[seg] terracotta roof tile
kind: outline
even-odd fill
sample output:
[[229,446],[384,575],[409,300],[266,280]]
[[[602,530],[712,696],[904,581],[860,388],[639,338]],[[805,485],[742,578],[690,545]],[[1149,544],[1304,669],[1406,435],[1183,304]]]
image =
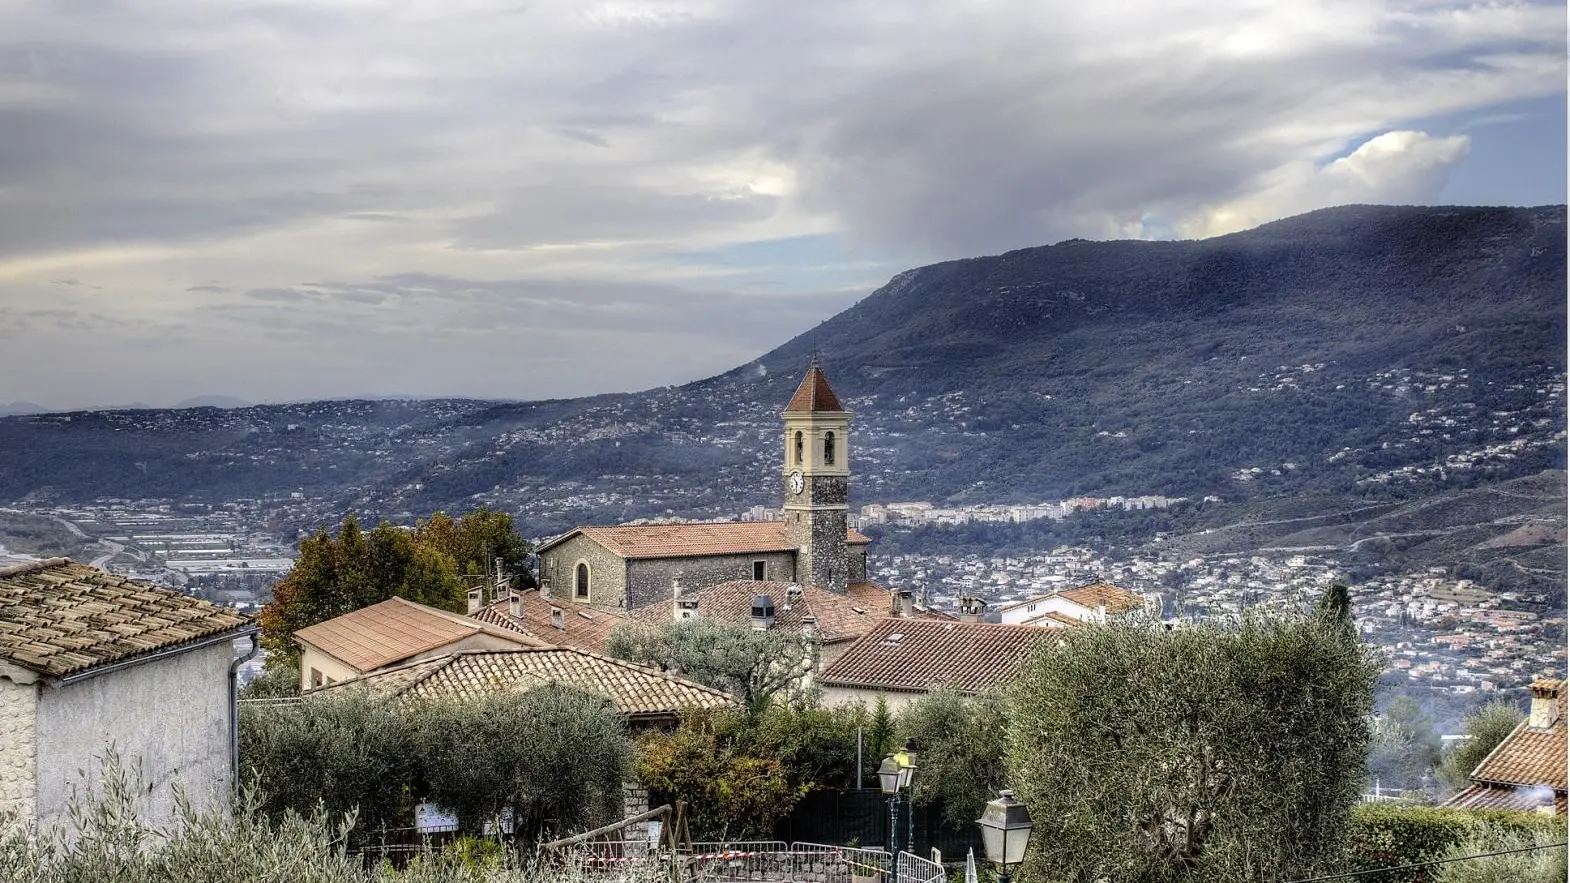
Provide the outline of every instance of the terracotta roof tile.
[[[1471,809],[1495,809],[1525,811],[1534,811],[1545,804],[1546,795],[1529,786],[1516,786],[1481,783],[1470,786],[1445,801],[1444,806]],[[1566,794],[1562,789],[1553,793],[1555,812],[1562,815],[1566,813],[1567,805]]]
[[1546,728],[1532,728],[1530,719],[1524,720],[1479,764],[1469,777],[1475,782],[1516,785],[1546,785],[1562,792],[1566,789],[1566,693],[1564,681],[1553,681],[1547,685],[1556,692],[1559,711],[1553,726]]
[[562,684],[607,697],[623,715],[638,717],[671,717],[684,708],[715,708],[735,706],[736,701],[725,693],[649,667],[574,648],[559,647],[510,650],[465,651],[368,674],[314,691],[312,695],[359,685],[387,691],[406,700],[445,699],[470,699],[497,693],[521,692],[553,684]]
[[[547,644],[574,647],[601,653],[611,633],[628,618],[622,613],[565,601],[553,602],[543,597],[537,589],[519,593],[522,617],[516,619],[509,614],[509,601],[501,600],[482,608],[472,615],[474,619],[494,625],[523,632]],[[561,629],[552,624],[552,608],[562,610]]]
[[821,370],[814,363],[808,369],[797,389],[784,410],[788,413],[817,412],[843,412],[844,409]]
[[[541,552],[579,534],[587,536],[621,557],[629,559],[676,557],[792,551],[798,548],[786,538],[784,521],[757,522],[685,523],[581,527],[541,545]],[[847,543],[857,545],[870,543],[870,539],[858,531],[847,530]]]
[[1140,608],[1144,603],[1139,595],[1131,591],[1100,580],[1086,584],[1029,598],[1004,606],[1000,610],[1009,610],[1055,597],[1060,597],[1086,608],[1094,610],[1104,603],[1109,614],[1119,614]]
[[241,634],[253,626],[250,618],[235,611],[179,592],[124,578],[62,557],[0,569],[0,659],[48,676],[72,675],[100,665],[230,632]]
[[825,669],[818,681],[824,685],[922,691],[938,686],[949,686],[967,692],[977,692],[1003,683],[1021,666],[1031,652],[1043,642],[1057,639],[1056,631],[1027,626],[889,618],[880,621]]
[[480,632],[511,641],[523,646],[549,646],[546,642],[518,630],[504,628],[395,597],[296,631],[295,638],[361,671],[369,671],[446,645]]

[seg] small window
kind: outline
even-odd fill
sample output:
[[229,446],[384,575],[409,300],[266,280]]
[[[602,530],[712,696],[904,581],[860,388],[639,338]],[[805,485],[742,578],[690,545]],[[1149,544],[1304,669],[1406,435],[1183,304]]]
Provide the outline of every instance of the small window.
[[801,465],[804,454],[804,433],[801,431],[797,431],[794,436],[793,456],[792,465]]
[[314,667],[310,669],[310,687],[314,689],[323,686],[323,675],[319,670]]
[[824,463],[827,465],[835,465],[835,436],[833,432],[826,432],[824,439]]
[[583,599],[588,599],[590,595],[590,570],[588,564],[581,562],[577,564],[574,589],[576,598]]
[[752,564],[753,580],[758,581],[765,581],[767,578],[767,564],[766,560],[754,560]]

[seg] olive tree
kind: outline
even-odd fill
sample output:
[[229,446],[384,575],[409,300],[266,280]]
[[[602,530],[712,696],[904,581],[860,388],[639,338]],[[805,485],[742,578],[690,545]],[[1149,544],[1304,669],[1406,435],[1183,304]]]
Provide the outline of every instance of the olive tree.
[[1456,788],[1466,787],[1471,773],[1519,724],[1524,717],[1520,709],[1509,703],[1496,701],[1485,704],[1463,718],[1463,729],[1468,738],[1457,745],[1445,756],[1440,768],[1441,774],[1448,784]]
[[901,739],[914,738],[920,747],[920,774],[914,778],[914,798],[919,805],[941,805],[945,822],[954,827],[968,827],[982,812],[986,803],[1007,785],[1004,764],[1004,742],[1005,732],[1002,695],[993,692],[970,697],[950,689],[935,689],[903,709],[897,722]]
[[781,629],[755,630],[746,625],[699,617],[695,619],[668,622],[654,628],[638,625],[619,627],[607,642],[607,653],[615,657],[654,666],[711,687],[732,693],[753,713],[759,712],[779,694],[797,686],[813,666],[812,648],[806,635]]
[[1322,612],[1307,616],[1277,617],[1255,614],[1171,628],[1148,618],[1126,619],[1068,630],[1061,641],[1044,646],[1008,690],[1008,781],[1031,808],[1037,827],[1027,865],[1042,879],[1072,881],[1278,880],[1319,868],[1334,858],[1350,809],[1359,800],[1369,742],[1368,722],[1378,667],[1342,617]]

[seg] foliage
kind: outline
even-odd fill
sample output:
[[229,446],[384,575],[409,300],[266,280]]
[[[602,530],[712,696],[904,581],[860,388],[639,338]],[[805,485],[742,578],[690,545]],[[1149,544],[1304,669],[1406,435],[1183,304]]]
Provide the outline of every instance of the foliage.
[[702,618],[668,622],[653,628],[636,624],[619,627],[606,643],[608,655],[653,666],[734,695],[753,713],[758,713],[778,695],[798,686],[812,667],[812,644],[803,634],[779,629],[753,630],[749,625]]
[[921,805],[941,804],[945,821],[953,827],[971,826],[987,804],[1007,782],[1004,764],[1005,708],[1001,694],[990,693],[970,698],[952,690],[934,690],[905,708],[898,719],[901,738],[915,738],[919,747],[918,772],[913,781],[915,800]]
[[753,755],[736,742],[735,733],[741,729],[738,713],[692,710],[683,714],[679,727],[668,733],[649,731],[639,741],[638,778],[643,785],[664,798],[686,801],[692,833],[698,839],[763,839],[771,836],[776,823],[787,815],[809,786],[791,783],[786,767],[778,758]]
[[1456,859],[1488,853],[1527,849],[1534,846],[1547,847],[1543,849],[1453,862],[1440,866],[1434,875],[1435,883],[1563,883],[1570,873],[1562,838],[1557,835],[1533,835],[1525,833],[1487,833],[1472,836],[1451,848],[1446,857]]
[[308,811],[319,805],[332,814],[358,813],[351,835],[356,843],[367,843],[380,827],[407,827],[413,804],[425,798],[457,813],[464,830],[477,831],[504,806],[512,805],[519,830],[564,829],[613,816],[620,808],[622,782],[631,769],[631,747],[622,717],[600,698],[557,687],[473,702],[428,702],[410,711],[388,700],[348,687],[313,695],[294,703],[244,705],[241,716],[241,763],[243,772],[264,796],[260,807],[274,818]]
[[1464,732],[1469,738],[1454,746],[1445,756],[1440,767],[1441,777],[1454,788],[1466,786],[1470,774],[1485,757],[1514,730],[1524,716],[1516,706],[1503,702],[1490,702],[1465,717],[1463,721]]
[[1319,615],[1282,618],[1251,614],[1231,622],[1217,620],[1171,629],[1152,619],[1132,618],[1071,630],[1028,663],[1008,692],[1007,758],[1010,782],[1038,821],[1026,869],[1045,879],[1170,881],[1289,878],[1322,867],[1332,859],[1349,811],[1361,792],[1376,664],[1351,632]]
[[376,828],[404,826],[415,801],[410,787],[420,780],[420,745],[406,717],[394,702],[357,689],[338,689],[291,703],[242,705],[239,722],[242,776],[261,790],[261,809],[277,820],[291,813],[308,813],[318,806],[336,817],[356,812],[355,841],[364,842]]
[[[1529,813],[1406,806],[1395,804],[1366,804],[1354,808],[1343,841],[1343,853],[1337,870],[1348,872],[1365,871],[1425,862],[1443,857],[1452,849],[1473,838],[1542,837],[1564,839],[1564,817],[1551,817]],[[1436,878],[1437,868],[1420,868],[1378,875],[1379,883],[1428,883]]]
[[[756,715],[723,715],[733,726],[728,738],[753,756],[774,758],[780,761],[791,784],[801,789],[853,788],[855,784],[856,730],[866,725],[868,715],[861,705],[823,709],[807,702],[774,703]],[[881,755],[868,759],[865,743],[863,763],[875,766]]]
[[245,685],[240,694],[240,698],[248,700],[288,698],[298,696],[300,692],[300,675],[298,660],[283,655],[275,656],[269,655],[266,666],[262,673]]
[[1374,739],[1368,759],[1369,776],[1377,778],[1384,789],[1402,788],[1417,789],[1425,784],[1425,779],[1439,764],[1441,757],[1441,740],[1434,728],[1432,720],[1425,715],[1420,705],[1411,696],[1401,695],[1391,700],[1384,712],[1375,722],[1373,729]]
[[[100,787],[79,792],[70,809],[76,836],[63,827],[48,828],[35,838],[0,812],[0,883],[229,883],[235,881],[286,883],[603,883],[605,876],[588,870],[581,856],[569,854],[548,861],[503,855],[496,841],[461,838],[452,850],[420,856],[398,871],[384,863],[370,864],[345,849],[349,819],[336,818],[318,806],[305,816],[290,812],[277,816],[263,811],[253,791],[242,794],[234,803],[199,812],[182,800],[178,820],[166,827],[154,826],[139,818],[137,797],[146,787],[111,758],[105,758]],[[661,883],[659,868],[620,868],[616,878],[621,883]]]
[[426,798],[456,813],[465,830],[477,830],[507,807],[513,807],[516,831],[568,831],[592,821],[604,823],[621,809],[622,783],[632,769],[631,747],[623,717],[602,698],[556,685],[516,695],[498,695],[468,702],[435,702],[422,705],[411,717],[420,751]]
[[864,762],[869,770],[875,770],[882,758],[892,752],[895,742],[895,719],[888,706],[886,698],[881,692],[877,698],[871,717],[865,732],[864,745]]
[[411,531],[385,521],[369,532],[363,531],[354,515],[346,518],[335,537],[321,530],[301,542],[300,555],[290,571],[273,587],[273,600],[261,610],[262,642],[271,655],[297,660],[300,650],[292,635],[299,629],[395,596],[442,609],[461,611],[465,608],[467,588],[476,580],[485,581],[499,557],[505,570],[525,585],[532,584],[527,564],[531,550],[527,542],[515,532],[511,515],[482,507],[455,520],[440,511]]
[[501,558],[503,571],[514,579],[514,588],[533,588],[533,578],[529,560],[532,553],[531,545],[515,530],[513,517],[508,513],[483,505],[455,520],[440,510],[417,526],[415,535],[419,543],[446,554],[454,560],[458,572],[468,582],[494,575],[495,559]]

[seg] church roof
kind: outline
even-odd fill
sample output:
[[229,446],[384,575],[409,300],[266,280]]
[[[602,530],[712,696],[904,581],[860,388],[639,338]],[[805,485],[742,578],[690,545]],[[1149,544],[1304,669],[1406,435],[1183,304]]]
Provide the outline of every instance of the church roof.
[[[581,527],[541,545],[537,551],[543,551],[579,534],[587,536],[621,558],[638,559],[796,551],[797,545],[786,538],[784,521],[658,524]],[[847,544],[867,545],[871,540],[857,530],[847,530]]]
[[809,369],[785,409],[785,413],[843,412],[844,409],[821,370],[814,363]]

